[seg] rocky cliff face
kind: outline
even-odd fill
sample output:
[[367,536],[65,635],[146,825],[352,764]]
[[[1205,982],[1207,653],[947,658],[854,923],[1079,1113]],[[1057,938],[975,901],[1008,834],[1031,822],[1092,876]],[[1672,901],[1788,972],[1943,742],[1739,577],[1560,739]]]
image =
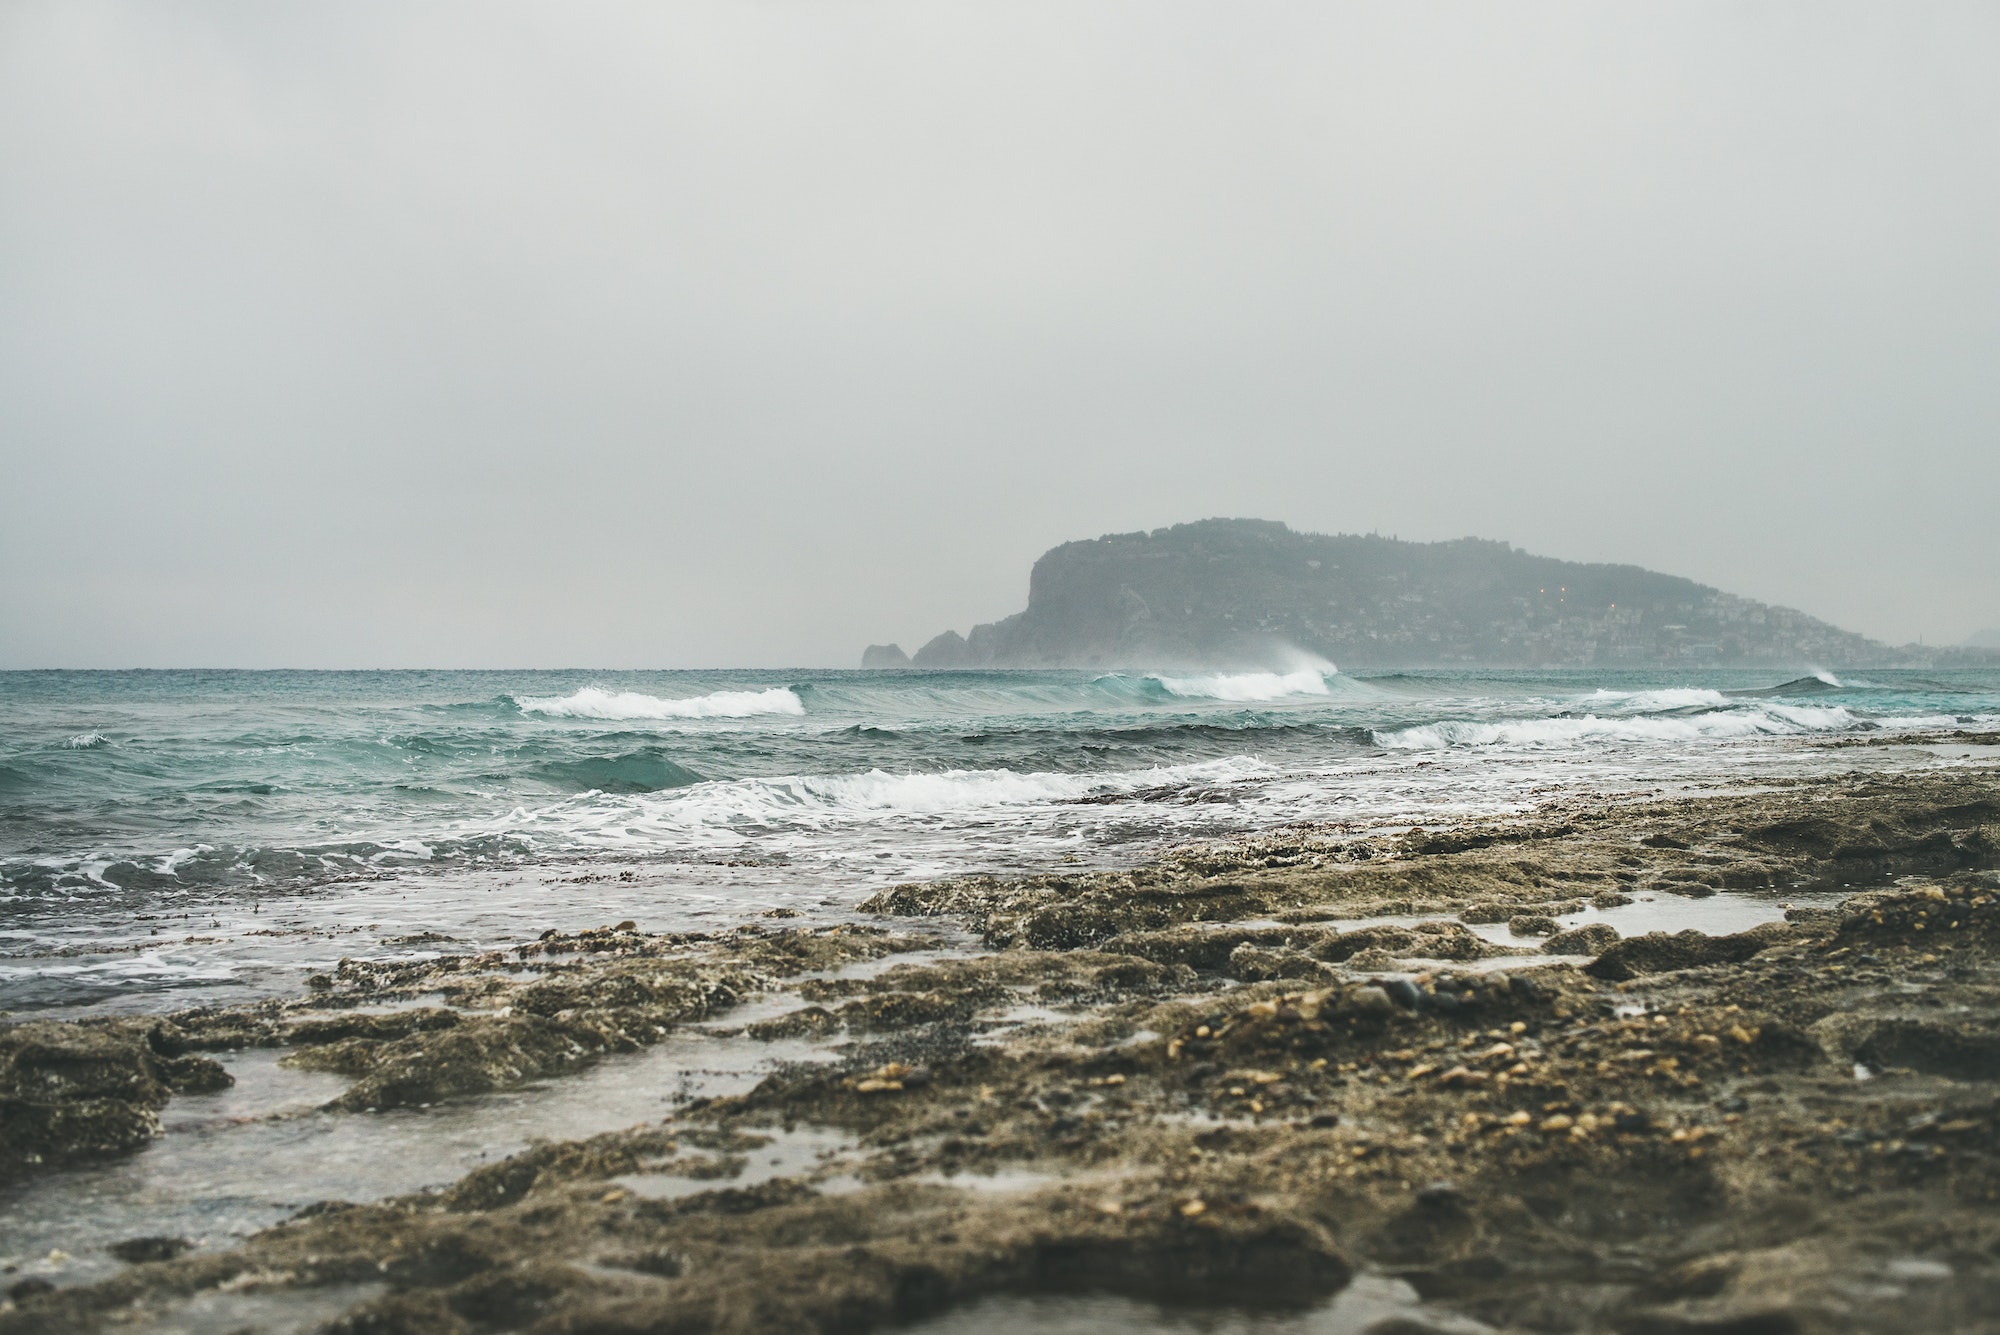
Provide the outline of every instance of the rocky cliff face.
[[905,668],[911,666],[911,659],[899,645],[892,643],[884,645],[877,644],[868,646],[863,655],[862,662],[863,669],[886,669]]
[[1220,519],[1061,545],[1035,562],[1026,611],[961,635],[947,630],[913,655],[916,667],[1080,667],[1273,666],[1288,654],[1317,655],[1345,667],[1648,665],[1686,663],[1806,666],[1885,665],[1906,660],[1903,652],[1786,608],[1758,604],[1685,579],[1622,565],[1581,564],[1530,555],[1501,542],[1471,539],[1425,544],[1370,536],[1305,534],[1275,522]]

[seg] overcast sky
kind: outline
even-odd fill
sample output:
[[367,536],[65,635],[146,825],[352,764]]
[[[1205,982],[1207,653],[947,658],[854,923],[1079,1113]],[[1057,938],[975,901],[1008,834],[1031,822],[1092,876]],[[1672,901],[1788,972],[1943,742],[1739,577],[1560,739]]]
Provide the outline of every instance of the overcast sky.
[[1309,530],[1500,538],[1553,557],[1640,563],[1804,610],[1886,640],[1957,640],[2000,621],[2000,16],[1993,3],[1023,3],[354,3],[0,3],[0,666],[850,666],[870,640],[920,641],[1019,609],[1033,557],[1059,541],[1219,515],[1275,518]]

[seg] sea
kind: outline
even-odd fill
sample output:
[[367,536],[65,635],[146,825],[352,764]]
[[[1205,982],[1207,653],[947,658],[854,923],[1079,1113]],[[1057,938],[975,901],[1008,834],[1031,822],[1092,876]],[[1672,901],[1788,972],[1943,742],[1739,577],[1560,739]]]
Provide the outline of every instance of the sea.
[[0,672],[0,1013],[18,1017],[154,1011],[299,994],[306,978],[348,957],[381,959],[514,944],[542,933],[631,920],[646,931],[722,929],[779,909],[813,922],[840,919],[885,884],[960,874],[1132,865],[1175,845],[1304,823],[1364,834],[1521,811],[1584,793],[1621,797],[1884,768],[1990,765],[1995,748],[1937,743],[1937,735],[2000,729],[2000,671],[1771,672],[1740,669],[1352,672],[1317,663],[1282,672],[889,671]]

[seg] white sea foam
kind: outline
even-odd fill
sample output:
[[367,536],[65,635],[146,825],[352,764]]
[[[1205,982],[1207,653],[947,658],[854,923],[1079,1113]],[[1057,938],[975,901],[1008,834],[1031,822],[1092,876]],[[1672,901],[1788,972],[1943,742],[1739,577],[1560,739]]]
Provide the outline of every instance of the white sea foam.
[[1385,748],[1415,750],[1503,746],[1537,748],[1568,746],[1589,742],[1683,742],[1844,731],[1862,726],[1846,708],[1800,707],[1766,703],[1759,707],[1671,717],[1585,715],[1484,721],[1450,720],[1375,734],[1377,743]]
[[665,699],[637,692],[609,692],[597,687],[585,687],[565,697],[517,697],[516,702],[523,712],[558,718],[582,718],[606,720],[741,718],[763,715],[804,715],[804,704],[792,690],[780,687],[757,691],[720,691],[696,697]]
[[1181,785],[1220,784],[1277,774],[1276,768],[1252,758],[1229,759],[1098,775],[967,769],[896,774],[878,770],[858,774],[794,776],[706,782],[667,793],[620,795],[592,793],[537,809],[519,808],[478,834],[523,834],[561,846],[589,845],[656,850],[678,846],[719,847],[782,831],[822,831],[847,826],[903,821],[928,824],[941,818],[994,817],[1075,799]]
[[93,731],[72,736],[66,740],[65,746],[70,749],[92,749],[106,745],[108,740],[101,732]]
[[1323,696],[1331,694],[1323,671],[1308,668],[1285,673],[1262,672],[1174,677],[1158,676],[1153,678],[1168,693],[1177,697],[1211,699],[1230,702],[1262,702],[1297,696]]
[[177,877],[181,866],[190,860],[214,851],[214,845],[200,844],[195,846],[181,848],[157,860],[155,870],[160,874]]
[[1589,699],[1601,707],[1622,709],[1638,713],[1680,709],[1726,707],[1730,702],[1720,691],[1697,688],[1670,688],[1635,692],[1624,692],[1599,689]]
[[1862,723],[1843,706],[1804,706],[1765,702],[1759,711],[1803,731],[1839,731],[1860,727]]

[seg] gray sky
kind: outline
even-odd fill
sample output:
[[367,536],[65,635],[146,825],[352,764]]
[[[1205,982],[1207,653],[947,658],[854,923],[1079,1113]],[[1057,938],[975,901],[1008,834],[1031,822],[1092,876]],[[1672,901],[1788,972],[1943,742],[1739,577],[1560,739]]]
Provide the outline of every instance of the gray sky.
[[4,0],[0,24],[0,665],[851,665],[869,640],[918,641],[1020,608],[1031,559],[1055,542],[1221,514],[1427,539],[1479,534],[1566,559],[1631,561],[1794,606],[1883,639],[1959,640],[2000,616],[2000,8],[1988,3],[1030,3],[265,4]]

